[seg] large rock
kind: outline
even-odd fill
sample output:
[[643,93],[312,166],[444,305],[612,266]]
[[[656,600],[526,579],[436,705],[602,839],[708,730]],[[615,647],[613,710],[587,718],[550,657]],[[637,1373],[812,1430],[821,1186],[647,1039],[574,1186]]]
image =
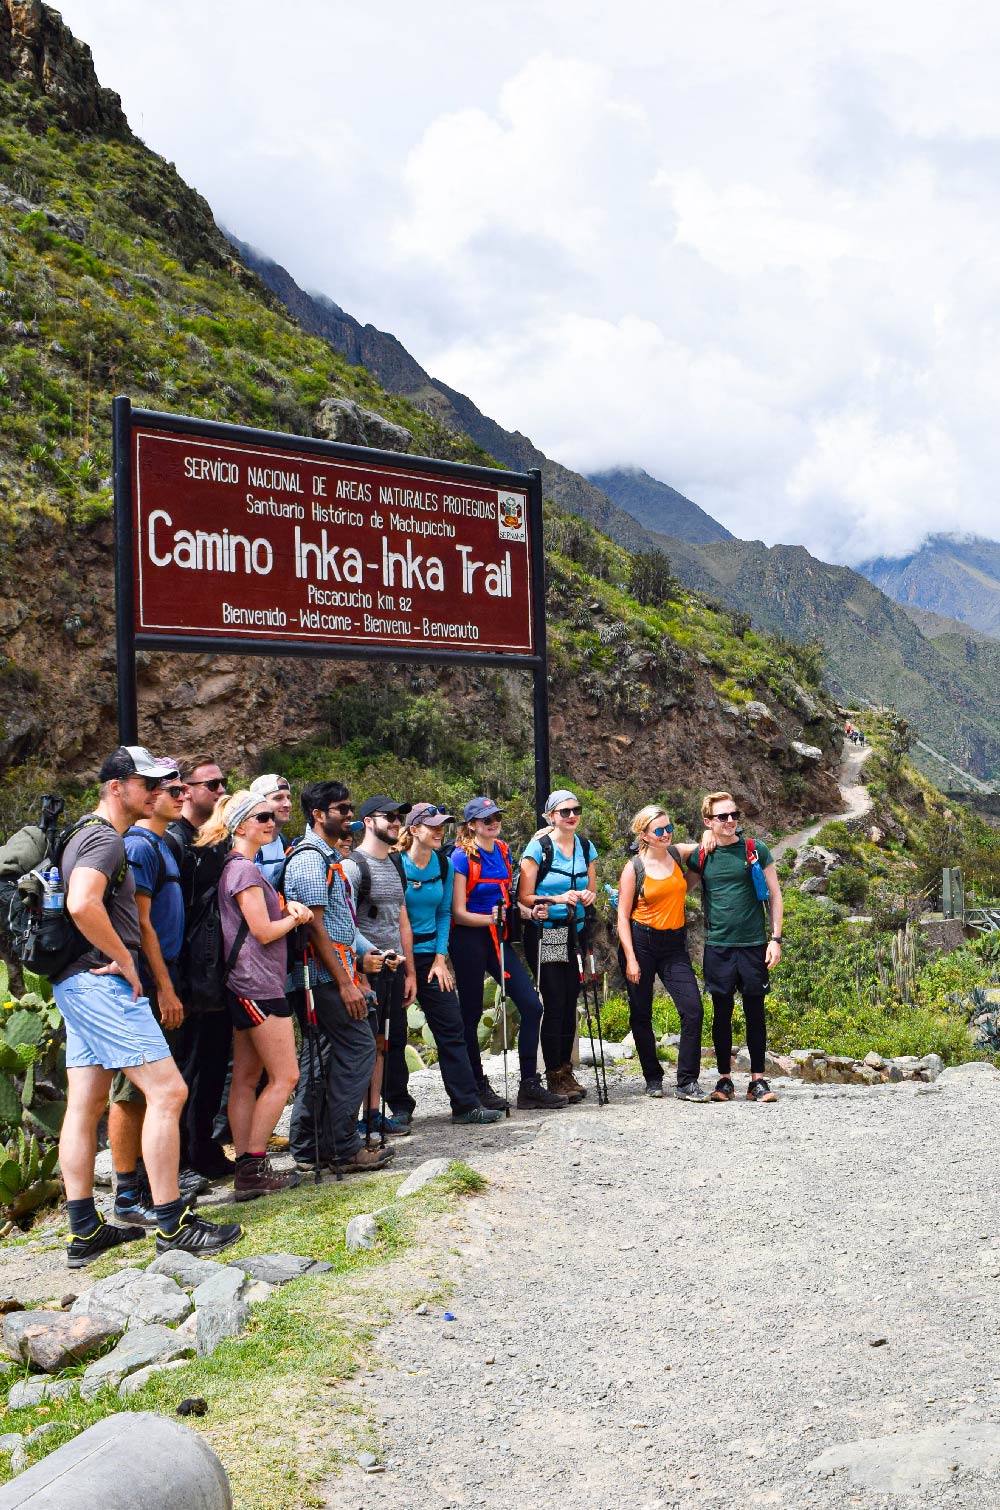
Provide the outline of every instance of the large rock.
[[82,1398],[91,1399],[104,1386],[117,1387],[125,1377],[149,1365],[166,1362],[192,1355],[195,1350],[190,1341],[163,1325],[148,1325],[130,1328],[114,1350],[88,1367],[79,1383]]
[[790,747],[800,758],[804,763],[815,763],[823,760],[823,752],[819,747],[807,744],[799,740],[793,740]]
[[160,1374],[188,1367],[188,1359],[175,1359],[167,1362],[149,1365],[124,1378],[118,1388],[119,1397],[127,1398],[137,1393],[153,1378]]
[[435,1158],[424,1161],[408,1175],[397,1190],[397,1198],[405,1198],[417,1192],[433,1180],[447,1173],[451,1160],[444,1158]]
[[797,878],[813,876],[827,876],[839,863],[838,857],[831,851],[820,845],[806,845],[797,852],[792,874]]
[[225,1271],[226,1266],[213,1260],[201,1259],[182,1251],[168,1251],[156,1257],[147,1267],[144,1273],[166,1275],[173,1278],[183,1289],[192,1289],[216,1275]]
[[314,422],[315,433],[324,438],[351,444],[405,453],[411,449],[413,437],[410,431],[385,419],[374,411],[362,407],[349,399],[329,398],[322,401]]
[[11,1356],[49,1373],[55,1373],[85,1359],[101,1349],[107,1342],[120,1335],[125,1323],[110,1315],[96,1310],[93,1315],[74,1316],[63,1312],[37,1310],[12,1313],[4,1317],[3,1328],[4,1343]]
[[[968,1422],[929,1428],[922,1432],[901,1434],[833,1446],[811,1461],[809,1467],[824,1478],[832,1478],[841,1472],[855,1485],[879,1495],[908,1495],[956,1484],[956,1473],[980,1472],[994,1474],[1000,1467],[1000,1422]],[[974,1493],[972,1484],[964,1478],[969,1496]]]
[[8,1405],[10,1409],[17,1409],[27,1406],[34,1406],[53,1398],[64,1398],[71,1394],[78,1384],[76,1379],[57,1380],[45,1377],[20,1380],[14,1384],[9,1392]]
[[220,1265],[219,1273],[211,1276],[193,1290],[191,1297],[196,1309],[215,1304],[228,1304],[242,1296],[249,1282],[249,1278],[241,1269]]
[[197,1352],[199,1357],[209,1357],[224,1338],[239,1336],[250,1319],[250,1306],[240,1298],[229,1301],[199,1306],[195,1313],[197,1328]]
[[246,1258],[233,1259],[228,1262],[229,1267],[241,1269],[244,1273],[273,1285],[280,1285],[299,1278],[308,1273],[313,1274],[329,1271],[334,1266],[328,1262],[285,1253],[275,1253]]
[[378,1223],[375,1214],[362,1214],[354,1217],[348,1221],[345,1234],[346,1246],[349,1251],[369,1250],[373,1248],[378,1236]]
[[98,1314],[120,1319],[122,1327],[139,1323],[174,1325],[184,1320],[192,1309],[192,1302],[172,1277],[131,1268],[126,1268],[102,1280],[75,1301],[71,1309],[71,1315]]

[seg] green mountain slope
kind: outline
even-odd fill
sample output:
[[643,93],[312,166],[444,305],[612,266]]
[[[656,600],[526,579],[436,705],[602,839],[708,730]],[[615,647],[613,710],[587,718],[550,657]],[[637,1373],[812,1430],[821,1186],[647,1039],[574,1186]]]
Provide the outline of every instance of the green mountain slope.
[[650,530],[694,543],[734,539],[733,535],[696,504],[676,490],[639,468],[618,468],[589,474],[589,480],[610,498]]
[[1000,543],[982,538],[965,539],[946,534],[928,536],[917,553],[898,559],[878,558],[862,564],[857,570],[896,601],[960,621],[995,637],[1000,637]]

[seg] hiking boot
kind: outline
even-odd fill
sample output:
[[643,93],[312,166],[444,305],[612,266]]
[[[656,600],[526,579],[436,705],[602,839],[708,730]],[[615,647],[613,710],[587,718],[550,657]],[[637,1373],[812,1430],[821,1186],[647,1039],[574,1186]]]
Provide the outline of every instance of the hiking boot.
[[504,1112],[510,1108],[507,1100],[495,1092],[487,1079],[483,1079],[477,1087],[481,1104],[486,1110]]
[[99,1215],[97,1228],[88,1236],[72,1236],[67,1246],[67,1262],[70,1269],[82,1268],[117,1246],[141,1239],[147,1234],[137,1226],[120,1227],[107,1223]]
[[777,1096],[771,1089],[766,1079],[761,1078],[756,1080],[752,1080],[747,1090],[747,1099],[756,1102],[777,1102]]
[[495,1123],[503,1119],[503,1111],[489,1109],[481,1105],[464,1111],[452,1113],[452,1123],[458,1125],[486,1125]]
[[649,1098],[659,1099],[664,1096],[663,1083],[662,1079],[647,1080],[645,1086],[645,1093]]
[[280,1173],[273,1168],[267,1156],[259,1159],[247,1160],[237,1165],[234,1187],[235,1201],[246,1201],[279,1191],[296,1187],[301,1181],[301,1176],[294,1171]]
[[198,1195],[202,1194],[210,1188],[211,1181],[192,1167],[180,1168],[178,1176],[179,1194],[182,1199],[193,1204]]
[[564,1095],[570,1104],[577,1104],[586,1097],[586,1091],[573,1077],[571,1068],[568,1064],[546,1072],[546,1081],[549,1091],[558,1095]]
[[128,1226],[140,1227],[149,1230],[156,1229],[157,1219],[150,1193],[140,1188],[115,1198],[113,1212],[115,1220]]
[[[374,1111],[368,1120],[371,1136],[379,1136],[384,1126],[385,1136],[409,1136],[411,1132],[408,1122],[403,1120],[401,1114],[391,1114],[383,1117],[380,1111]],[[358,1131],[365,1137],[365,1119],[363,1115],[358,1121]]]
[[238,1223],[213,1224],[198,1217],[189,1209],[183,1212],[176,1230],[172,1233],[165,1233],[157,1228],[156,1241],[157,1255],[168,1252],[183,1251],[202,1257],[220,1252],[239,1240],[243,1235],[243,1227]]
[[[339,1161],[340,1171],[345,1174],[377,1171],[389,1164],[395,1155],[395,1149],[388,1147],[383,1148],[375,1147],[368,1149],[362,1147],[352,1155]],[[332,1163],[331,1168],[335,1167]]]
[[532,1110],[551,1110],[564,1108],[569,1105],[568,1096],[561,1094],[553,1094],[542,1085],[540,1074],[521,1078],[516,1103],[517,1109]]
[[686,1101],[697,1102],[707,1102],[710,1098],[709,1094],[703,1091],[698,1081],[692,1081],[676,1087],[675,1098]]
[[735,1099],[735,1088],[734,1083],[730,1077],[724,1076],[718,1079],[715,1089],[711,1093],[711,1100],[715,1102],[731,1101]]

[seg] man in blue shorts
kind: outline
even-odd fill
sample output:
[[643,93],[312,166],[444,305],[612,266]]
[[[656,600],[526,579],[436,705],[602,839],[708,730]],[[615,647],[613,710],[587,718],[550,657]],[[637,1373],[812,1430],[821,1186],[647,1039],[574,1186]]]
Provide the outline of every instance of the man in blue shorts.
[[107,1103],[114,1072],[121,1068],[147,1099],[141,1145],[157,1218],[157,1252],[180,1249],[204,1256],[220,1251],[243,1235],[240,1224],[215,1225],[199,1220],[181,1199],[178,1186],[178,1119],[187,1092],[142,987],[137,968],[140,934],[134,875],[129,867],[122,836],[133,823],[152,814],[165,772],[145,747],[122,745],[105,760],[99,772],[100,796],[96,811],[74,825],[59,861],[68,915],[81,936],[82,950],[53,982],[55,999],[66,1024],[68,1099],[60,1140],[60,1166],[66,1190],[71,1239],[67,1249],[69,1267],[79,1269],[117,1245],[143,1236],[142,1228],[109,1226],[97,1213],[92,1192],[97,1125]]

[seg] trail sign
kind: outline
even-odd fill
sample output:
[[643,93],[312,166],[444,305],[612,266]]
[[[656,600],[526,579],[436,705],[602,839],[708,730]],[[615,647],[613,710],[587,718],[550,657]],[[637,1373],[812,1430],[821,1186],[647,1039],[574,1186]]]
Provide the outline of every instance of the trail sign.
[[504,472],[141,410],[122,397],[113,401],[119,734],[126,744],[138,738],[135,648],[282,655],[344,656],[520,666],[533,671],[535,687],[536,784],[540,803],[548,786],[548,736],[540,473]]

